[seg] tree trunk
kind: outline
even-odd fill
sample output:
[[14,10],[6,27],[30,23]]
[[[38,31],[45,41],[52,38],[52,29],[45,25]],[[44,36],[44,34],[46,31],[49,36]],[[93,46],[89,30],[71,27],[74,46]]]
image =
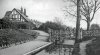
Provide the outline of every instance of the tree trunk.
[[80,0],[77,0],[77,15],[76,28],[76,32],[75,43],[79,42],[78,41],[78,39],[80,35],[80,18],[81,20],[80,11]]
[[87,22],[87,32],[90,28],[90,22]]
[[87,22],[87,31],[90,30],[90,17],[86,18],[88,19]]

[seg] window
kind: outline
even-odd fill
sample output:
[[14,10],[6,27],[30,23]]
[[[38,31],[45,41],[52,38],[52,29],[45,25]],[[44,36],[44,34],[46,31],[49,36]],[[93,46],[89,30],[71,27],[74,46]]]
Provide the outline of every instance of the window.
[[24,19],[21,19],[21,21],[24,21]]
[[12,13],[13,15],[13,12]]
[[12,18],[14,18],[14,15],[12,15]]
[[18,18],[20,18],[20,15],[18,15]]
[[16,14],[16,11],[14,11],[14,14]]
[[17,18],[17,15],[15,15],[15,18]]

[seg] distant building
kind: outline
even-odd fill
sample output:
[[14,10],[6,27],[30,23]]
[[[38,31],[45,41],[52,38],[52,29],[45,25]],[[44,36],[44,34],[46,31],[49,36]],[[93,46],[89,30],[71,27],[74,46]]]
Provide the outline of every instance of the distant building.
[[31,21],[26,14],[26,9],[23,9],[21,6],[21,9],[17,9],[15,8],[11,11],[7,11],[3,19],[9,19],[9,20],[17,25],[17,28],[22,29],[33,29],[35,26]]
[[26,14],[26,9],[23,9],[21,6],[21,10],[15,8],[11,11],[7,11],[4,17],[8,18],[13,21],[18,21],[16,22],[20,21],[22,21],[20,22],[24,21],[28,22],[29,20],[27,15]]

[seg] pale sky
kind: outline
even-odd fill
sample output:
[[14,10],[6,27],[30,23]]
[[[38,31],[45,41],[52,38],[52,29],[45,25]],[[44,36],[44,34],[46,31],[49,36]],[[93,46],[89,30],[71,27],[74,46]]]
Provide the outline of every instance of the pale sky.
[[[64,11],[61,10],[64,8],[65,4],[63,1],[64,0],[0,0],[0,18],[2,18],[5,14],[6,11],[10,11],[14,8],[20,9],[22,5],[23,8],[26,8],[27,14],[30,19],[34,19],[40,21],[40,22],[53,21],[54,19],[54,17],[59,17],[64,23],[65,24],[68,26],[70,26],[75,27],[76,23],[75,25],[75,18],[73,21],[73,17],[68,17],[70,16],[66,17],[64,15]],[[96,19],[93,20],[93,24],[94,23],[100,24],[100,17],[99,19],[100,15],[100,10],[99,10],[95,17]],[[84,29],[86,27],[86,23],[83,21],[80,23],[83,25],[81,25]],[[68,5],[67,3],[66,5]]]

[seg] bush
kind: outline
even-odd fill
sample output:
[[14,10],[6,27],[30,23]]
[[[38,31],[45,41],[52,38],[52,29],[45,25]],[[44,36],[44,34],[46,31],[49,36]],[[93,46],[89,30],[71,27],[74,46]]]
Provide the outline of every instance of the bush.
[[42,24],[42,25],[37,29],[42,30],[46,32],[48,32],[48,28],[55,30],[62,30],[60,29],[64,30],[64,27],[63,26],[56,23],[47,21],[47,22]]
[[100,55],[100,37],[96,37],[96,39],[92,41],[92,43],[87,45],[86,47],[86,51],[87,55]]
[[17,30],[11,29],[13,30],[9,29],[3,29],[1,30],[0,31],[0,46],[6,46],[4,45],[9,46],[11,44],[21,43],[22,42],[26,42],[26,40],[33,40],[35,38],[33,36],[23,33]]
[[88,36],[86,36],[82,38],[82,41],[90,40],[92,37]]

